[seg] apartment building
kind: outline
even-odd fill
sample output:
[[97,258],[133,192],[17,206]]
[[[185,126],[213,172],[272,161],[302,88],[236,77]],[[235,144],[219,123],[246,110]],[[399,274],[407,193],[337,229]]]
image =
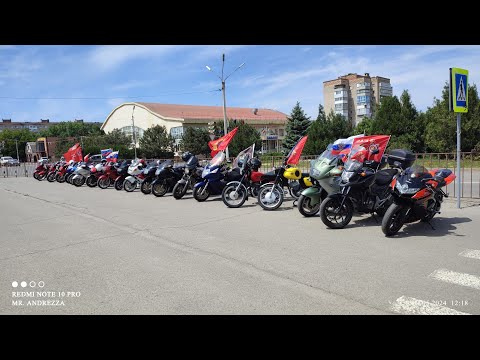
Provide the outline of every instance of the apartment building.
[[350,73],[333,80],[324,81],[324,107],[326,114],[333,110],[333,112],[344,116],[350,120],[355,126],[362,120],[364,116],[372,117],[375,110],[375,105],[378,105],[384,97],[393,95],[392,87],[388,78],[377,76],[371,77],[368,72],[363,75],[359,75],[355,73]]

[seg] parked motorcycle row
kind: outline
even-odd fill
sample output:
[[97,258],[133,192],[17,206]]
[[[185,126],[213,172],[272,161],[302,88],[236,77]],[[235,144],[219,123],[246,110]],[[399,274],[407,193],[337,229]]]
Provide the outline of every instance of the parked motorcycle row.
[[142,193],[161,197],[170,192],[175,199],[182,199],[190,190],[197,202],[203,202],[211,196],[220,195],[225,205],[230,208],[240,208],[250,196],[256,198],[262,209],[271,211],[280,208],[287,194],[293,198],[301,215],[309,217],[319,214],[322,221],[328,228],[341,229],[348,225],[355,214],[376,214],[383,217],[381,228],[386,236],[395,235],[405,224],[417,221],[429,222],[440,211],[443,198],[448,196],[442,189],[457,177],[449,169],[428,169],[415,163],[415,155],[407,150],[397,149],[385,154],[377,147],[354,143],[347,153],[334,151],[332,144],[310,164],[310,173],[304,173],[295,165],[287,164],[287,158],[283,164],[269,172],[263,173],[259,171],[262,165],[261,160],[253,156],[253,151],[241,152],[233,162],[232,169],[227,162],[225,153],[221,150],[203,167],[196,156],[186,151],[182,156],[185,165],[175,166],[173,160],[146,162],[142,159],[128,160],[118,163],[104,161],[97,165],[89,164],[87,159],[81,162],[59,162],[52,164],[40,163],[34,174],[34,178],[51,182],[67,183],[80,187],[84,185],[105,189],[109,187],[130,192],[139,188]]

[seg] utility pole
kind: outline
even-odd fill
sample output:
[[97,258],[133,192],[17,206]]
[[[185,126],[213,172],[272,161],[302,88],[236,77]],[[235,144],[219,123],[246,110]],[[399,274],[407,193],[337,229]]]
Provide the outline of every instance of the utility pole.
[[18,145],[18,141],[19,140],[15,139],[16,147],[17,159],[19,162],[19,158]]
[[134,122],[134,115],[135,105],[133,106],[132,117],[132,132],[134,145],[135,161],[137,158],[136,139],[136,132]]
[[[236,71],[244,65],[246,63],[243,63],[236,68],[232,73],[225,78],[224,77],[224,72],[225,54],[222,54],[222,70],[221,77],[215,73],[219,79],[220,79],[222,84],[223,104],[224,126],[224,135],[226,135],[228,126],[227,127],[226,106],[225,84],[225,83],[228,78],[229,77]],[[227,161],[229,158],[229,151],[227,146],[226,151],[226,155]],[[212,71],[210,67],[206,65],[206,68],[210,71]]]

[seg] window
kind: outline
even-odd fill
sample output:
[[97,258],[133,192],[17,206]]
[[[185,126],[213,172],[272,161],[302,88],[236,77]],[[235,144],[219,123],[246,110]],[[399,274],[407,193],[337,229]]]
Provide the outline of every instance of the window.
[[[133,126],[125,126],[120,129],[125,135],[132,138],[133,140]],[[135,133],[137,142],[140,138],[144,137],[143,136],[144,130],[136,126],[135,127]]]
[[357,103],[370,103],[370,96],[357,96]]
[[170,129],[170,133],[171,135],[175,140],[180,139],[182,138],[183,134],[183,126],[178,126],[180,127],[174,127]]

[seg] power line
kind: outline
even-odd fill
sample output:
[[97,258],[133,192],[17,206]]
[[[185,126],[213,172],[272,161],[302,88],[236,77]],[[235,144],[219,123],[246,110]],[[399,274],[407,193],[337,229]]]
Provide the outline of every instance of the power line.
[[190,94],[209,93],[221,91],[221,89],[217,89],[215,90],[203,91],[189,92],[167,93],[160,94],[156,95],[136,96],[129,96],[107,97],[6,97],[0,96],[0,99],[17,100],[101,100],[120,99],[153,98],[162,96],[173,95],[185,95]]

